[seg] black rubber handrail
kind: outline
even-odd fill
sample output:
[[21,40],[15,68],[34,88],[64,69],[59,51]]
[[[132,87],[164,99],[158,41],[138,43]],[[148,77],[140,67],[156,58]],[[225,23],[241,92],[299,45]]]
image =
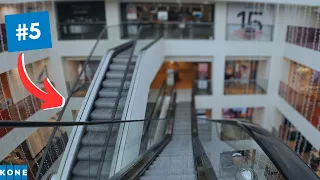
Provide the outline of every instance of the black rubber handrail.
[[197,114],[195,106],[195,85],[193,85],[192,93],[191,110],[191,115],[192,121],[191,125],[192,133],[192,141],[193,153],[194,163],[197,174],[197,179],[200,180],[218,180],[216,174],[213,169],[212,165],[206,153],[200,140],[198,136],[197,118]]
[[284,178],[290,180],[299,180],[303,179],[314,180],[319,180],[319,178],[313,170],[294,152],[285,144],[281,141],[275,136],[266,130],[255,124],[250,123],[237,120],[208,119],[206,118],[197,118],[200,120],[204,120],[209,122],[227,124],[233,125],[239,127],[245,131],[260,147],[272,162]]
[[61,127],[80,126],[98,125],[101,124],[116,124],[132,122],[138,122],[145,121],[143,122],[153,121],[157,120],[155,121],[167,120],[164,118],[160,119],[138,119],[132,120],[120,121],[121,119],[113,121],[95,120],[97,121],[85,121],[79,122],[81,121],[75,122],[47,122],[27,121],[0,121],[0,128],[25,128],[44,127]]

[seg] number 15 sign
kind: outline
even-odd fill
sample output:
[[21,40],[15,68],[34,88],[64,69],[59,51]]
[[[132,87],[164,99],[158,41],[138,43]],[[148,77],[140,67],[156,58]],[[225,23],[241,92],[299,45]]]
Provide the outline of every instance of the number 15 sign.
[[7,15],[5,17],[6,31],[8,46],[8,51],[11,52],[30,50],[42,49],[47,48],[52,48],[51,34],[50,29],[49,14],[47,10],[42,12],[37,12],[21,14]]

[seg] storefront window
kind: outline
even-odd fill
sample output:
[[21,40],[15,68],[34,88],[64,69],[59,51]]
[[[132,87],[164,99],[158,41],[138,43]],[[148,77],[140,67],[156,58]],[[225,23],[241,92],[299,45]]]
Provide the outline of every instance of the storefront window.
[[[56,8],[57,12],[59,39],[61,40],[65,40],[88,39],[96,39],[106,24],[105,10],[105,6],[103,1],[89,1],[85,2],[60,2],[56,3]],[[107,38],[106,32],[102,38]]]
[[[261,60],[257,61],[253,60],[227,60],[225,64],[225,94],[264,94],[267,92],[268,84],[268,60]],[[232,57],[227,59],[233,59]],[[250,59],[249,57],[244,59]]]
[[133,4],[121,3],[121,19],[123,23],[122,32],[122,38],[128,38],[132,36],[135,36],[138,31],[138,28],[144,25],[142,31],[143,38],[150,38],[155,36],[155,33],[163,33],[164,38],[177,39],[213,39],[213,6],[209,5],[191,4],[180,4],[168,3],[162,4],[152,3],[145,3]]

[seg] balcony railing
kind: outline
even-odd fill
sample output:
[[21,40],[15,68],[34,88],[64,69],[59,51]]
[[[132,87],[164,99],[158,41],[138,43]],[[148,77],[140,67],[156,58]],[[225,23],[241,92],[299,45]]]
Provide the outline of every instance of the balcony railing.
[[195,95],[212,95],[212,84],[211,80],[196,80],[195,79],[194,84]]
[[[95,22],[87,23],[83,22],[81,23],[60,23],[58,26],[58,27],[59,40],[79,40],[90,39],[95,40],[99,34],[104,28],[106,25],[106,23],[104,22]],[[102,38],[103,39],[107,39],[107,33],[105,33]]]
[[234,94],[266,94],[267,92],[268,80],[264,79],[257,79],[255,80],[225,80],[224,87],[224,94],[229,94],[227,95]]
[[163,33],[163,38],[168,39],[213,39],[213,34],[214,30],[213,27],[213,23],[203,22],[193,23],[171,22],[163,22],[159,23],[151,22],[124,22],[122,26],[122,38],[125,39],[136,35],[137,31],[138,28],[143,25],[149,25],[149,28],[144,28],[141,33],[141,38],[150,39],[148,38],[153,38],[155,32],[159,32]]
[[237,41],[272,41],[273,37],[273,32],[274,26],[272,25],[264,25],[260,27],[257,25],[252,25],[232,24],[227,24],[227,29],[226,40]]
[[318,91],[320,90],[308,88],[310,89],[306,91],[298,91],[283,82],[280,82],[279,92],[278,92],[281,97],[290,105],[303,116],[315,127],[319,130],[320,130],[320,124],[319,120],[320,110],[320,97],[318,97]]
[[72,97],[85,97],[85,96],[90,85],[92,81],[85,81],[77,84],[77,86],[74,92],[71,92],[72,86],[74,85],[74,81],[67,81],[66,84],[67,82],[67,87],[70,95],[71,93],[72,95]]
[[311,49],[319,51],[320,50],[318,46],[319,42],[319,39],[320,29],[309,27],[292,26],[288,26],[287,29],[286,42]]

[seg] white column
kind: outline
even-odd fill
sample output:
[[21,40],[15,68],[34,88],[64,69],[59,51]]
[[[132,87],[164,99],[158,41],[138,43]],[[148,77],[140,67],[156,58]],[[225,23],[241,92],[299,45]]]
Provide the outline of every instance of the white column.
[[115,0],[105,0],[106,21],[106,23],[108,27],[108,40],[119,40],[121,39],[120,28],[119,24],[121,23],[120,10],[120,5],[119,1]]
[[[277,117],[277,112],[275,108],[278,97],[279,98],[278,94],[279,86],[280,81],[282,77],[281,74],[283,73],[284,65],[283,55],[285,42],[284,37],[286,37],[286,24],[287,24],[285,19],[284,8],[277,5],[276,11],[274,31],[273,42],[273,53],[270,59],[269,68],[269,73],[267,95],[270,99],[271,104],[265,107],[264,119],[262,123],[261,121],[261,126],[269,130],[277,124],[277,119],[274,118]],[[277,128],[279,127],[274,127]]]
[[[223,48],[221,49],[216,50],[216,53],[214,57],[213,74],[213,93],[214,97],[219,97],[223,96],[224,86],[224,79],[225,55],[225,51]],[[214,35],[215,41],[222,45],[223,46],[220,47],[224,47],[223,44],[225,44],[226,38],[225,40],[226,34],[226,26],[227,4],[224,2],[220,2],[215,4],[215,27]]]

